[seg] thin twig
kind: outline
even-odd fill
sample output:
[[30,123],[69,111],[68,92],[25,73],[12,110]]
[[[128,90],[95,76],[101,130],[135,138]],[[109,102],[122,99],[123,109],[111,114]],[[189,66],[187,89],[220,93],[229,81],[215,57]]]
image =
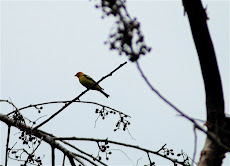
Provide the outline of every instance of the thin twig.
[[92,86],[88,88],[75,98],[69,102],[65,104],[62,108],[51,116],[51,117],[44,121],[40,124],[33,129],[37,129],[52,119],[58,114],[61,112],[71,104],[75,101],[79,100],[81,96],[91,89],[93,87],[98,84],[106,78],[110,76],[112,76],[112,74],[126,64],[128,62],[124,62],[126,63],[121,64],[115,69],[107,75],[103,77],[93,85]]
[[131,158],[123,151],[120,149],[111,149],[108,151],[116,151],[114,150],[122,152],[127,158],[130,162],[132,162]]
[[138,162],[143,158],[139,158],[136,163],[136,166],[138,166]]
[[19,110],[18,109],[14,104],[14,103],[8,100],[4,100],[0,99],[0,102],[6,102],[13,106],[15,110]]
[[165,144],[157,151],[158,153],[162,150],[164,150],[164,147],[168,144]]
[[0,100],[0,102],[6,102],[13,106],[15,110],[12,112],[18,112],[18,114],[22,116],[22,119],[25,124],[26,124],[25,121],[25,120],[21,113],[20,112],[20,111],[13,102],[12,102],[8,100]]
[[128,128],[127,129],[128,133],[133,140],[136,140],[131,134]]
[[[39,142],[39,143],[36,147],[32,152],[33,153],[28,154],[27,160],[25,161],[24,165],[26,165],[26,164],[29,160],[30,156],[32,156],[41,144],[41,143],[43,139],[43,136],[40,141]],[[28,152],[27,151],[27,153],[28,153]]]
[[100,115],[98,115],[97,119],[96,117],[94,128],[96,128],[96,124],[98,119],[99,119]]

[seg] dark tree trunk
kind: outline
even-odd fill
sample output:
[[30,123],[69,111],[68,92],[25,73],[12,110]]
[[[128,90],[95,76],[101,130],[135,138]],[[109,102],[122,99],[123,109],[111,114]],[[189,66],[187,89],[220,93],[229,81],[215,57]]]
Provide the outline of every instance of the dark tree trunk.
[[[206,9],[204,9],[202,5],[201,0],[183,0],[184,9],[188,16],[193,37],[200,63],[202,73],[205,87],[206,97],[207,125],[208,131],[213,133],[220,139],[222,143],[229,147],[230,147],[229,123],[229,119],[225,117],[224,110],[224,101],[221,80],[217,63],[214,48],[212,42],[206,22],[208,18],[206,14]],[[205,145],[200,157],[199,166],[218,166],[222,164],[222,161],[227,150],[221,147],[212,141],[207,137]]]

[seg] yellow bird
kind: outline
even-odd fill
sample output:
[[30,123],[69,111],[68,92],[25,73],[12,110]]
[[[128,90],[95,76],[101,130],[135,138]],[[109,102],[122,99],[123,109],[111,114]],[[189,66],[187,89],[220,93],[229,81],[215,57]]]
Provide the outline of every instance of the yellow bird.
[[[88,88],[95,84],[96,82],[89,76],[81,72],[79,72],[74,76],[77,76],[79,78],[79,82],[84,86],[87,88]],[[92,90],[96,90],[100,92],[108,98],[110,96],[107,94],[102,90],[105,90],[98,85],[97,85],[93,87],[92,86]]]

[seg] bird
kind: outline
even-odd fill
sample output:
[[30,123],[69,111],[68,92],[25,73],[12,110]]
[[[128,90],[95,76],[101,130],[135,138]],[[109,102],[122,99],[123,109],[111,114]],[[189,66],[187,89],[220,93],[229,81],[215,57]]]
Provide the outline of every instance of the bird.
[[91,86],[92,86],[96,83],[91,77],[87,75],[82,72],[79,72],[74,76],[78,77],[79,81],[84,87],[89,88],[91,87],[92,91],[93,90],[96,90],[100,92],[108,98],[110,96],[102,90],[105,90],[102,88],[97,84],[96,86],[92,87]]

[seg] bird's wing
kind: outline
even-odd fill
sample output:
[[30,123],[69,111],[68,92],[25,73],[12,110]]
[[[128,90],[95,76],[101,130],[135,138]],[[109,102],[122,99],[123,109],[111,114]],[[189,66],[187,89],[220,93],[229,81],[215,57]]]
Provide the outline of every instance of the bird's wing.
[[[82,76],[91,81],[95,84],[96,82],[89,76],[84,74],[83,76],[82,74]],[[98,85],[102,90],[104,89],[102,88]]]
[[89,76],[84,74],[83,76],[82,74],[82,76],[91,81],[95,83],[97,83]]

